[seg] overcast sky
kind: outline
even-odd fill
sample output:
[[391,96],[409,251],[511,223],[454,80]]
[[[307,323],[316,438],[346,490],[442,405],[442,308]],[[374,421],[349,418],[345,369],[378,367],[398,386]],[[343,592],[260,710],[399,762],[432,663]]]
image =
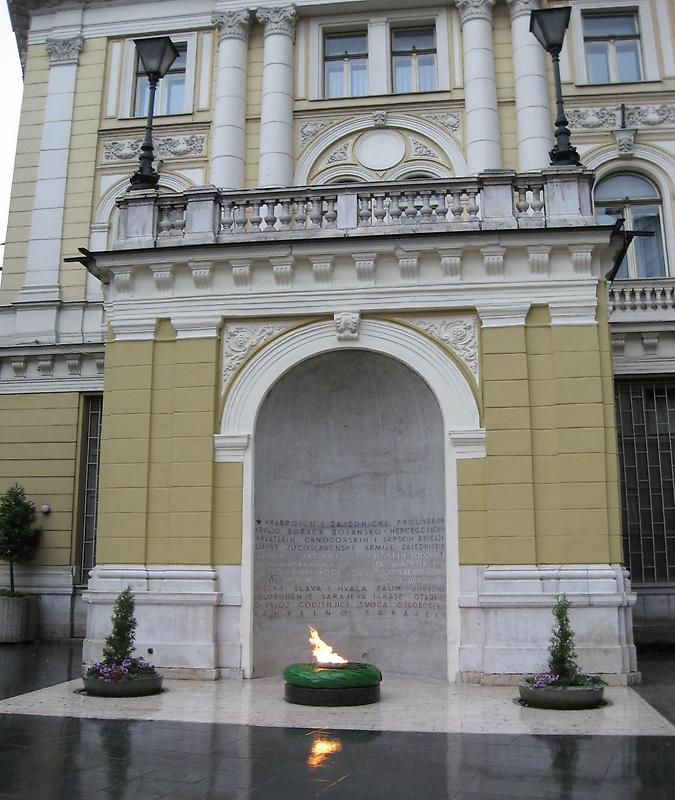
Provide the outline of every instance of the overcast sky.
[[1,266],[4,249],[9,201],[19,119],[20,105],[23,88],[20,63],[15,39],[10,24],[6,0],[0,0],[0,107],[2,111],[2,120],[0,124],[0,263]]

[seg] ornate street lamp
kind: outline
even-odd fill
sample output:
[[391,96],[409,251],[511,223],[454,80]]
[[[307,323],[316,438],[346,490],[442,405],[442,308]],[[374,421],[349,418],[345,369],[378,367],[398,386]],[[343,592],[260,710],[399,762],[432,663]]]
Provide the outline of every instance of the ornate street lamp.
[[153,168],[154,155],[152,133],[155,96],[159,80],[164,77],[179,54],[170,37],[156,37],[134,40],[138,55],[149,84],[148,109],[144,140],[141,147],[141,153],[139,157],[139,168],[132,176],[130,180],[130,189],[154,189],[158,183],[159,175]]
[[557,116],[555,122],[556,128],[555,132],[556,144],[550,152],[551,166],[570,165],[580,165],[580,157],[575,147],[570,144],[570,132],[564,110],[560,73],[559,58],[570,17],[571,7],[557,8],[533,10],[530,17],[530,31],[552,58],[555,84]]

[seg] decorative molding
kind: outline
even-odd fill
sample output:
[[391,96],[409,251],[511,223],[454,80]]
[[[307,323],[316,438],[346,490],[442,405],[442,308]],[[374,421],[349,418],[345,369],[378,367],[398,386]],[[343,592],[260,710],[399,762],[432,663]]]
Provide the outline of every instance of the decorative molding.
[[27,363],[25,357],[20,356],[18,357],[11,357],[11,363],[13,372],[15,377],[20,378],[25,378],[26,376]]
[[515,20],[518,17],[526,15],[529,16],[533,10],[539,9],[540,4],[539,0],[506,0],[509,7],[510,17],[511,21]]
[[616,334],[612,333],[611,338],[611,344],[612,352],[614,356],[622,356],[624,353],[626,342],[626,334]]
[[317,283],[328,283],[332,280],[333,266],[333,255],[322,255],[320,256],[308,256],[311,262],[314,279]]
[[589,129],[608,128],[625,131],[647,127],[651,128],[660,126],[675,125],[675,104],[658,104],[660,105],[626,106],[624,110],[624,121],[625,127],[621,129],[621,111],[619,106],[592,107],[586,108],[572,108],[566,111],[569,127],[573,129]]
[[360,283],[372,285],[375,279],[375,271],[377,256],[377,252],[368,252],[364,253],[355,253],[351,255],[354,262],[358,281]]
[[251,286],[252,274],[252,259],[234,259],[230,261],[234,285],[240,288],[248,288]]
[[633,156],[635,143],[636,129],[617,129],[612,131],[617,144],[617,157],[629,157]]
[[463,252],[462,248],[448,248],[446,249],[439,249],[439,253],[441,266],[444,276],[455,279],[461,279],[461,274],[462,258]]
[[54,357],[50,355],[39,355],[37,358],[37,370],[40,376],[49,378],[53,376],[54,366]]
[[242,322],[233,324],[225,324],[223,332],[223,385],[226,385],[237,370],[248,358],[254,350],[288,328],[291,323],[249,322]]
[[415,157],[426,158],[430,158],[440,160],[440,157],[436,151],[420,140],[411,137],[412,153]]
[[455,112],[437,112],[435,113],[424,114],[423,116],[447,128],[456,134],[460,130],[460,114]]
[[659,331],[651,331],[649,332],[644,332],[640,334],[643,351],[647,356],[653,356],[657,355],[659,339]]
[[270,258],[270,262],[272,266],[275,284],[278,286],[289,287],[293,285],[294,267],[294,256],[291,254],[284,257]]
[[180,340],[184,339],[217,338],[222,320],[222,313],[217,312],[213,313],[206,311],[191,311],[193,312],[171,314],[170,320],[176,331],[176,338]]
[[481,253],[486,274],[490,276],[504,276],[504,256],[506,251],[505,247],[497,245],[490,245],[481,248]]
[[[199,134],[181,135],[157,137],[155,141],[156,158],[166,159],[171,158],[184,158],[205,155],[206,147],[206,136]],[[127,139],[125,140],[109,140],[103,142],[103,161],[108,162],[136,160],[139,156],[143,139]]]
[[473,316],[455,316],[441,317],[433,315],[423,317],[400,317],[400,319],[422,330],[445,344],[464,362],[475,379],[479,381],[478,335],[477,330],[477,319]]
[[[83,350],[73,351],[70,345],[46,345],[27,348],[29,352],[23,354],[15,352],[0,360],[0,395],[26,393],[99,391],[103,390],[103,345],[97,345],[101,352],[93,351],[89,345]],[[97,361],[100,357],[102,366],[99,372]]]
[[214,434],[214,459],[216,463],[229,463],[242,461],[245,452],[249,446],[250,438],[249,434],[237,435],[232,435]]
[[585,245],[570,245],[568,248],[570,253],[575,274],[591,276],[592,272],[592,262],[593,246]]
[[552,249],[550,246],[531,246],[527,247],[528,257],[528,261],[530,269],[530,273],[536,275],[548,275],[549,271],[550,254]]
[[307,122],[301,125],[300,130],[300,145],[303,147],[322,131],[334,124],[338,120],[332,119],[328,119],[324,120]]
[[79,61],[79,55],[82,49],[84,40],[82,36],[65,39],[47,39],[46,46],[50,66],[74,64],[77,65]]
[[169,263],[168,265],[154,265],[150,267],[152,273],[155,286],[158,292],[162,293],[166,293],[171,291],[173,284],[173,271],[172,267]]
[[336,336],[338,341],[350,341],[357,340],[359,336],[359,330],[361,319],[359,312],[339,312],[334,314],[334,318],[336,331]]
[[194,286],[197,291],[202,292],[206,292],[212,287],[213,275],[213,271],[212,262],[202,261],[189,261],[188,266],[191,271]]
[[97,374],[102,375],[104,374],[105,358],[104,352],[99,354],[95,355],[95,365]]
[[113,274],[113,283],[115,290],[118,294],[128,294],[132,292],[133,274],[131,267],[116,271]]
[[335,148],[324,160],[324,164],[328,165],[333,163],[347,161],[349,156],[349,150],[350,142],[344,142],[344,143]]
[[486,305],[477,304],[477,311],[483,328],[523,326],[525,325],[527,315],[531,306],[530,302],[520,303],[515,303],[496,304]]
[[74,376],[78,376],[81,374],[82,362],[82,355],[75,353],[66,355],[66,363],[69,375]]
[[397,249],[395,253],[398,263],[399,272],[402,280],[412,281],[417,279],[419,268],[419,252],[407,251],[401,249]]
[[597,325],[596,317],[597,301],[595,297],[578,297],[580,298],[560,301],[550,301],[549,306],[551,325]]
[[257,20],[264,25],[264,36],[275,34],[283,34],[294,38],[296,26],[296,9],[294,5],[272,8],[258,8],[256,11]]
[[459,15],[460,23],[462,26],[468,21],[474,19],[484,19],[492,22],[493,8],[495,4],[495,0],[456,0],[455,4]]
[[240,10],[213,14],[212,17],[212,22],[216,27],[218,31],[218,38],[219,42],[225,39],[239,39],[247,42],[250,29],[250,12],[247,10]]
[[375,110],[371,113],[372,122],[375,127],[385,127],[387,124],[387,120],[388,114],[387,110],[381,109]]
[[480,428],[473,430],[449,431],[449,438],[457,459],[482,458],[486,457],[486,447],[485,445],[486,433],[485,429]]

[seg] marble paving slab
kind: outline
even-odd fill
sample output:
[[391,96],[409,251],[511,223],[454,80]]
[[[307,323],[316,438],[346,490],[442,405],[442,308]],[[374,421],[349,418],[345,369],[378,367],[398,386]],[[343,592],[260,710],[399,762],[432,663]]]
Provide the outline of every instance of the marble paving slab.
[[283,681],[277,677],[245,681],[236,679],[208,682],[165,680],[166,691],[153,697],[117,699],[93,698],[76,693],[82,681],[71,681],[0,701],[0,713],[108,719],[157,720],[241,724],[266,726],[430,732],[536,734],[637,735],[675,736],[675,727],[631,688],[611,687],[605,690],[608,706],[592,711],[559,712],[525,708],[514,701],[517,691],[515,687],[466,685],[452,685],[429,679],[416,679],[384,674],[381,703],[368,706],[341,708],[316,708],[288,704],[283,699]]

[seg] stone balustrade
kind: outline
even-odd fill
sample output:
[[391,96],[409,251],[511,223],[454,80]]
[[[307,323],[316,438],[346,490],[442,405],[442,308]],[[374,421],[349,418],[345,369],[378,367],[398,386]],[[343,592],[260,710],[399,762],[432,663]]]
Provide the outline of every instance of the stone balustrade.
[[590,197],[592,174],[582,169],[559,168],[519,176],[510,171],[490,171],[474,177],[252,190],[225,192],[210,186],[194,188],[178,194],[160,194],[156,191],[128,193],[117,202],[121,213],[112,249],[124,249],[283,239],[324,238],[390,235],[397,230],[433,232],[450,232],[594,225]]
[[660,278],[625,280],[615,281],[609,288],[609,310],[612,322],[626,321],[626,317],[638,317],[643,321],[653,318],[657,319],[666,314],[671,317],[675,306],[675,278],[661,277]]

